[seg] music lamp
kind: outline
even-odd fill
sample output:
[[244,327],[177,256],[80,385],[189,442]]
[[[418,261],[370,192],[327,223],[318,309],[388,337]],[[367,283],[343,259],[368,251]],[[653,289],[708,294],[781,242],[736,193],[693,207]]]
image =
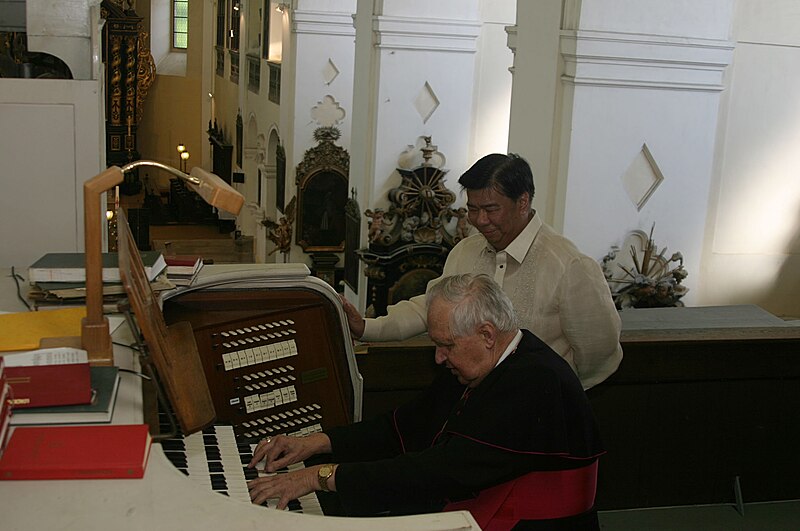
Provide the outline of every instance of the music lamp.
[[112,166],[84,183],[84,224],[85,246],[86,296],[87,316],[82,320],[81,341],[81,348],[87,351],[89,360],[92,365],[113,365],[113,351],[108,320],[103,313],[102,250],[102,232],[104,213],[101,203],[102,194],[123,182],[125,173],[141,166],[149,166],[159,168],[183,180],[210,205],[238,216],[245,198],[217,175],[194,166],[190,175],[165,164],[147,160],[138,160],[120,167]]

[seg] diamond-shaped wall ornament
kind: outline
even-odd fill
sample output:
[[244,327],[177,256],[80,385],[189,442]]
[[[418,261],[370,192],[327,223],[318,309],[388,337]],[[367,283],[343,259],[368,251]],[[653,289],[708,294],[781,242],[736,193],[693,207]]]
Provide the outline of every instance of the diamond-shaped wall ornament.
[[429,83],[426,82],[414,101],[414,105],[417,111],[425,124],[438,107],[440,102]]
[[311,113],[312,118],[322,127],[328,127],[337,125],[345,116],[345,112],[331,95],[326,95],[317,105],[312,108]]
[[340,72],[330,57],[323,71],[323,77],[326,84],[329,85],[333,82]]
[[621,178],[623,186],[629,197],[638,210],[641,210],[645,204],[653,194],[664,179],[664,177],[654,159],[649,149],[645,143],[626,171]]

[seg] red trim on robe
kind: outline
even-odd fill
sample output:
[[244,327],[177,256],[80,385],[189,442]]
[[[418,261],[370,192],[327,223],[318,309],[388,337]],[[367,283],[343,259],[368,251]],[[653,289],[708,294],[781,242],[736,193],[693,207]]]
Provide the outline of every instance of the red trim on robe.
[[476,498],[448,504],[443,511],[467,510],[471,513],[483,531],[506,531],[511,529],[521,520],[541,520],[563,518],[584,513],[593,507],[596,493],[598,461],[579,469],[556,471],[535,471],[505,483],[481,491]]

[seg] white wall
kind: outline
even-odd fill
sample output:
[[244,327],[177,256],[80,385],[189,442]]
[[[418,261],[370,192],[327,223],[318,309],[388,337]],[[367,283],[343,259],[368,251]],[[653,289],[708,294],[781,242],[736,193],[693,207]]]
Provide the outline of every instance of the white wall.
[[83,182],[100,173],[105,166],[105,98],[100,48],[99,0],[71,0],[54,6],[41,0],[30,0],[26,6],[30,49],[44,51],[62,59],[71,67],[74,79],[0,79],[0,181],[4,189],[0,197],[0,267],[14,266],[26,277],[28,266],[45,253],[82,251],[84,247]]
[[[468,162],[473,162],[490,153],[508,153],[508,133],[509,127],[512,80],[510,69],[513,64],[513,55],[507,44],[506,27],[514,23],[516,14],[516,0],[480,0],[480,18],[482,25],[477,44],[476,71],[473,114],[475,118],[472,128],[473,136]],[[451,176],[454,181],[459,176]]]
[[62,0],[55,2],[51,0],[26,0],[27,47],[29,51],[47,52],[63,60],[70,68],[73,79],[80,80],[96,79],[96,67],[99,61],[99,30],[100,0]]
[[[682,252],[689,275],[683,284],[691,289],[683,301],[690,305],[695,302],[701,280],[705,216],[714,167],[714,154],[720,97],[724,87],[724,73],[731,61],[733,44],[728,39],[733,1],[677,2],[666,6],[656,1],[603,0],[573,4],[575,11],[564,10],[557,59],[553,58],[552,26],[547,39],[551,54],[515,68],[513,100],[515,108],[538,107],[537,114],[527,116],[538,136],[526,135],[525,117],[513,114],[512,143],[537,166],[547,170],[536,174],[538,204],[549,221],[593,259],[601,259],[613,245],[621,245],[629,231],[638,229],[648,232],[655,223],[654,239],[659,248]],[[630,199],[622,179],[629,167],[645,144],[664,180],[642,206]],[[518,18],[517,58],[534,52],[530,38],[522,39],[542,23],[530,8]],[[549,65],[546,79],[560,73],[555,88],[540,79],[543,64]],[[545,9],[551,24],[556,20],[553,4]],[[549,153],[536,142],[539,137],[550,143]],[[549,105],[533,99],[543,94],[549,99]],[[552,126],[548,125],[548,107],[554,116]]]
[[[150,24],[149,32],[150,40],[150,49],[154,62],[158,65],[170,54],[171,44],[172,10],[172,0],[150,0],[150,6],[148,19]],[[190,39],[195,36],[190,34]]]
[[0,94],[0,177],[4,190],[0,197],[0,267],[16,266],[18,272],[27,278],[27,267],[47,252],[75,252],[84,250],[82,183],[104,169],[105,148],[102,82],[68,80],[0,79]]
[[800,39],[797,32],[800,18],[797,2],[786,0],[770,2],[768,10],[762,1],[740,0],[737,5],[735,33],[736,48],[725,115],[720,127],[718,170],[709,211],[709,227],[703,275],[705,283],[700,290],[700,302],[707,304],[757,303],[779,315],[800,317],[800,179],[798,175],[800,160]]

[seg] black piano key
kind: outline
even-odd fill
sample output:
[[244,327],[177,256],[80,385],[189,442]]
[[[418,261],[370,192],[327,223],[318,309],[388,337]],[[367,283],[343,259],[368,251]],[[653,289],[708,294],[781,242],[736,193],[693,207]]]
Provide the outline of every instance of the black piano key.
[[185,451],[185,444],[183,440],[173,439],[168,439],[161,441],[162,448],[166,451],[171,450],[178,450]]
[[184,469],[188,468],[188,460],[185,458],[173,457],[175,458],[168,458],[172,465],[176,467],[177,468],[184,468]]
[[222,462],[218,461],[208,461],[208,466],[209,472],[214,473],[222,473],[224,472],[224,468]]

